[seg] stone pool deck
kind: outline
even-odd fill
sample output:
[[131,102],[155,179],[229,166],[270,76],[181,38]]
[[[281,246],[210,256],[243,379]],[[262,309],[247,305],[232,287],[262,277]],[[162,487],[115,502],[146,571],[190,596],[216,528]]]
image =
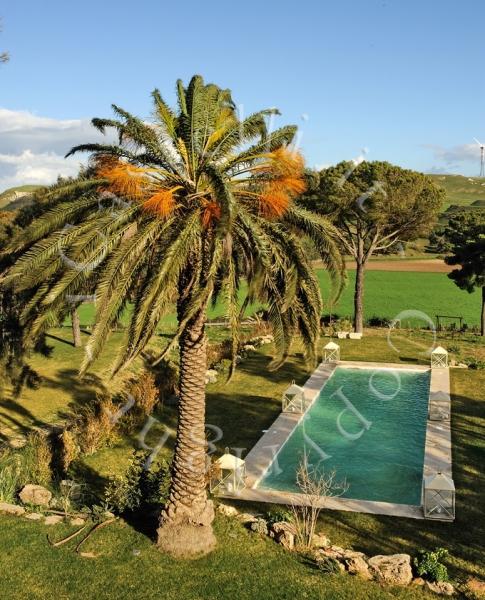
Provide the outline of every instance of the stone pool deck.
[[[247,501],[280,504],[306,504],[307,500],[303,494],[267,489],[258,489],[258,484],[293,430],[305,414],[281,413],[248,454],[246,458],[246,488],[239,492],[237,496],[225,496]],[[423,476],[439,471],[451,475],[451,434],[449,421],[433,421],[427,420],[427,427]],[[393,369],[419,371],[428,371],[430,367],[422,365],[414,365],[410,366],[401,364],[353,361],[337,361],[328,363],[321,363],[303,387],[307,410],[318,396],[337,366],[372,369]],[[342,498],[322,499],[321,506],[329,509],[423,519],[423,511],[421,506]],[[450,399],[449,369],[431,369],[430,388],[430,399],[435,393],[445,394]]]

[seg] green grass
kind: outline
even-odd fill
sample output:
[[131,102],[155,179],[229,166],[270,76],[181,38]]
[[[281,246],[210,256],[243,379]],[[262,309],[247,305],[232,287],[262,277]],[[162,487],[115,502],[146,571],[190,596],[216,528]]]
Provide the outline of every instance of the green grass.
[[[0,596],[13,599],[58,597],[63,598],[173,598],[175,593],[180,599],[245,598],[326,598],[338,600],[348,598],[431,598],[421,589],[391,590],[350,577],[328,577],[319,573],[297,556],[283,551],[272,542],[249,533],[238,523],[218,518],[216,529],[220,547],[211,556],[188,564],[177,562],[159,554],[147,537],[124,522],[101,531],[86,544],[85,551],[99,554],[95,559],[81,558],[65,547],[54,549],[47,545],[45,532],[61,537],[66,528],[54,529],[19,519],[0,517],[0,552],[3,560],[0,575]],[[485,387],[485,371],[452,370],[452,417],[454,477],[457,488],[457,520],[452,524],[331,511],[324,512],[319,527],[335,543],[371,554],[402,552],[414,554],[421,548],[447,547],[451,554],[448,564],[453,580],[462,580],[472,575],[485,578],[485,571],[481,560],[485,526],[479,512],[485,501],[483,480],[480,476],[485,445],[482,433],[484,424],[482,391]],[[223,436],[216,444],[216,452],[222,452],[225,446],[250,449],[279,414],[281,393],[289,381],[304,382],[309,375],[297,344],[289,360],[277,373],[267,371],[273,347],[266,346],[243,361],[229,385],[222,380],[207,387],[207,422],[223,430]],[[52,359],[35,362],[45,380],[38,390],[25,392],[12,408],[3,404],[2,411],[15,417],[25,430],[36,420],[43,421],[49,414],[62,414],[63,406],[87,401],[94,395],[97,383],[90,381],[80,384],[73,374],[82,354],[62,340],[62,332],[53,332],[61,338],[51,340],[54,347]],[[413,363],[426,363],[427,359],[423,352],[430,342],[429,333],[397,332],[393,340],[397,353],[388,346],[385,330],[368,330],[363,341],[341,340],[343,359]],[[122,437],[116,444],[82,460],[77,471],[99,487],[110,474],[122,471],[136,440]],[[458,358],[472,354],[485,359],[485,349],[479,338],[442,336],[437,342],[459,348]],[[165,426],[172,432],[176,423],[175,408],[164,406],[154,414],[160,422],[147,442],[153,445]],[[108,354],[114,351],[120,334],[113,334]],[[173,442],[173,434],[162,454],[169,455]],[[109,359],[104,357],[97,373],[101,374]],[[146,521],[144,528],[153,532],[154,525]],[[212,335],[224,335],[219,330]]]
[[[417,310],[425,313],[434,320],[437,314],[444,315],[462,316],[469,326],[479,325],[481,298],[477,292],[471,293],[461,290],[443,273],[430,273],[387,271],[367,271],[365,283],[365,318],[376,316],[387,318],[394,318],[403,310]],[[320,281],[325,303],[324,313],[332,312],[342,316],[350,316],[353,312],[353,288],[355,280],[355,270],[348,271],[349,282],[338,304],[330,307],[330,286],[327,272],[319,269],[317,273]],[[79,308],[81,322],[84,326],[93,324],[95,308],[93,304],[85,304]],[[208,313],[210,318],[223,317],[225,309],[220,305]],[[175,326],[175,316],[169,315],[161,322],[161,327]],[[121,319],[125,325],[128,320],[128,314]]]
[[51,528],[14,518],[0,517],[2,568],[0,572],[0,589],[2,597],[11,600],[37,600],[55,597],[60,600],[124,599],[160,600],[177,598],[181,600],[225,600],[230,599],[253,600],[314,599],[343,600],[372,600],[426,598],[432,597],[412,589],[385,588],[348,576],[325,576],[294,555],[283,550],[270,540],[248,532],[239,523],[219,518],[216,525],[219,546],[210,556],[191,562],[175,561],[159,553],[147,537],[123,523],[109,526],[98,533],[83,546],[83,551],[96,553],[98,558],[83,558],[73,552],[72,547],[50,548],[46,540],[46,533],[61,537],[61,530]]

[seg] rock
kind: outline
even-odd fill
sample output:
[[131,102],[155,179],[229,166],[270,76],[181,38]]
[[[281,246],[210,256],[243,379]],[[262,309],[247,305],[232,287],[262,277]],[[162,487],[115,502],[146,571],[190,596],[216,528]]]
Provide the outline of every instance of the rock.
[[239,364],[243,361],[243,357],[240,355],[236,355],[235,360],[235,364]]
[[425,585],[425,581],[424,579],[420,577],[417,577],[412,580],[412,585],[421,586]]
[[79,555],[84,558],[95,558],[97,557],[96,554],[95,554],[91,552],[80,552]]
[[8,443],[11,449],[19,449],[25,446],[28,440],[24,437],[15,437],[17,438],[12,438],[8,440]]
[[21,506],[4,502],[0,502],[0,513],[19,516],[24,514],[26,509]]
[[205,382],[207,384],[212,383],[216,383],[218,379],[218,372],[214,369],[209,369],[206,371]]
[[19,495],[21,501],[25,504],[29,504],[37,506],[48,506],[52,498],[52,493],[44,487],[39,485],[27,484],[21,491]]
[[113,519],[115,518],[115,514],[109,511],[105,511],[103,514],[103,519],[106,520]]
[[44,524],[49,526],[54,525],[56,525],[60,523],[64,520],[63,516],[59,515],[50,515],[45,518]]
[[243,346],[243,350],[247,352],[253,351],[252,352],[256,351],[256,347],[254,345],[250,344],[247,344]]
[[411,557],[407,554],[396,554],[392,555],[378,555],[373,557],[368,560],[368,564],[370,568],[370,572],[379,582],[394,585],[409,585],[413,578],[411,563]]
[[27,513],[29,514],[25,514],[25,518],[34,521],[42,520],[43,516],[41,513]]
[[338,546],[329,546],[322,550],[322,553],[333,558],[338,558],[336,559],[342,558],[346,551],[342,548]]
[[450,596],[454,594],[454,589],[453,585],[448,582],[431,582],[427,581],[426,584],[429,590],[430,590],[437,594]]
[[285,548],[289,550],[293,549],[295,545],[295,535],[296,533],[294,525],[284,521],[274,523],[271,527],[271,531],[272,535],[276,542],[280,544]]
[[369,580],[373,578],[369,570],[369,567],[366,561],[363,557],[358,556],[356,557],[351,557],[344,559],[344,563],[347,571],[351,574],[356,575],[363,578]]
[[468,365],[464,363],[460,363],[456,366],[459,368],[468,369]]
[[70,525],[73,526],[81,526],[85,525],[85,519],[84,519],[80,517],[75,517],[70,520]]
[[221,503],[221,504],[218,505],[217,510],[220,514],[222,514],[227,517],[235,517],[239,514],[237,509],[235,507]]
[[250,523],[249,524],[249,528],[250,530],[264,535],[268,535],[268,526],[266,520],[261,518],[257,518],[256,520]]
[[312,540],[312,544],[311,544],[313,548],[326,548],[331,546],[330,541],[328,537],[324,535],[320,534],[314,534]]
[[249,513],[241,513],[237,515],[237,518],[245,525],[247,525],[256,521],[257,517],[253,514]]

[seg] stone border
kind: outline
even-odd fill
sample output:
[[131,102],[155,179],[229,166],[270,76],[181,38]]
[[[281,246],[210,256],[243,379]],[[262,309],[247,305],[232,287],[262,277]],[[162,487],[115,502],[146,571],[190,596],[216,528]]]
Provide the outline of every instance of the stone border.
[[[303,494],[256,488],[258,484],[293,430],[305,414],[281,413],[267,431],[246,456],[246,488],[238,493],[237,499],[248,501],[279,504],[307,504]],[[405,365],[401,363],[388,363],[357,361],[339,361],[321,363],[303,387],[308,410],[338,366],[352,368],[373,369],[395,369],[411,371],[431,371],[428,405],[432,394],[443,392],[450,395],[449,369],[432,369],[425,365]],[[431,421],[427,418],[427,424],[423,470],[423,477],[439,470],[451,476],[451,434],[449,421]],[[322,501],[322,505],[329,509],[422,519],[424,519],[422,506],[343,498],[330,498]]]
[[450,371],[447,366],[446,368],[435,368],[431,369],[429,404],[433,395],[439,395],[442,399],[440,403],[450,415],[450,419],[439,421],[432,421],[428,418],[427,425],[425,451],[423,474],[424,477],[438,472],[442,472],[452,478],[452,458],[451,435],[451,405],[450,382]]

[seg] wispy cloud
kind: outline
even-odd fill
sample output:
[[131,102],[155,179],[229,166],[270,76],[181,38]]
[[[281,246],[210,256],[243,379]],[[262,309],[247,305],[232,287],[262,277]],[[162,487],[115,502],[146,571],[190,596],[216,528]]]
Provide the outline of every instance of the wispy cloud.
[[475,142],[473,143],[463,144],[450,147],[444,147],[432,145],[427,146],[433,150],[435,158],[444,162],[447,164],[453,164],[465,162],[478,162],[480,155],[480,146]]
[[60,120],[38,116],[28,111],[15,111],[0,107],[0,190],[17,185],[36,183],[47,184],[55,181],[59,175],[68,176],[77,173],[79,166],[87,158],[80,155],[65,160],[64,156],[72,146],[80,143],[98,141],[102,138],[101,134],[93,128],[87,119]]

